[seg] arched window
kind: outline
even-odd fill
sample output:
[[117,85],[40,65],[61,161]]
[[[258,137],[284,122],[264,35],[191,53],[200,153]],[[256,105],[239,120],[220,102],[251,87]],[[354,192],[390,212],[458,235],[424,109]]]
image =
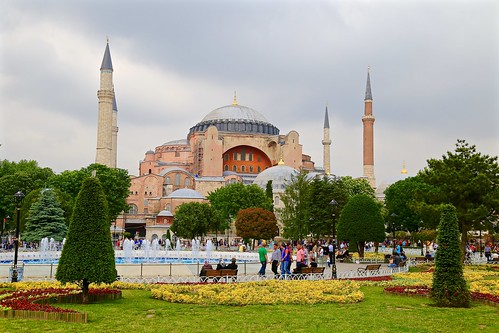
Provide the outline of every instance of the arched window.
[[254,170],[253,166],[250,166],[249,168],[249,172],[252,173],[254,172]]
[[175,174],[175,178],[174,183],[175,186],[179,186],[181,181],[180,182],[181,177],[180,173],[176,173],[178,174]]
[[228,171],[229,170],[229,166],[227,165],[224,166],[224,171]]
[[237,166],[236,165],[232,165],[234,166],[232,167],[234,172],[237,172]]
[[278,206],[279,204],[279,196],[275,196],[274,201],[274,206]]
[[184,181],[184,185],[185,187],[189,187],[191,184],[191,179],[188,177],[186,177]]
[[165,209],[169,211],[171,211],[171,205],[170,204],[166,204]]
[[171,184],[171,180],[169,176],[168,176],[164,178],[164,184],[168,184],[167,185]]
[[134,204],[130,204],[129,207],[128,214],[137,214],[138,210],[137,206]]
[[261,168],[259,165],[257,168],[257,172],[260,173],[261,172]]
[[245,166],[243,166],[245,165],[241,166],[241,172],[243,172],[244,174],[245,170]]

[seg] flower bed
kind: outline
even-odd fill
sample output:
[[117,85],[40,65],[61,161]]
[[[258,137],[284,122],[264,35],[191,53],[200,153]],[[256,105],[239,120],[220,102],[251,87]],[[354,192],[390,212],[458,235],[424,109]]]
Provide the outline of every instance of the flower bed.
[[[69,302],[77,302],[81,301],[81,290],[74,288],[59,288],[55,287],[39,288],[31,288],[31,286],[21,289],[16,285],[16,290],[0,290],[0,317],[9,318],[39,319],[44,320],[57,320],[71,322],[87,322],[88,318],[87,314],[78,312],[74,310],[61,308],[50,305],[50,303]],[[121,290],[105,288],[93,288],[89,290],[89,299],[93,301],[105,299],[114,299],[121,298]]]
[[[389,293],[407,295],[412,295],[429,297],[431,292],[431,288],[427,286],[393,286],[384,288],[385,293]],[[471,298],[475,301],[479,301],[488,303],[499,307],[499,296],[477,292],[471,291]]]
[[225,284],[171,284],[155,285],[151,287],[151,297],[174,303],[230,305],[237,306],[247,305],[300,304],[337,303],[354,303],[362,301],[364,297],[357,282],[349,281],[284,281],[269,280],[256,282]]

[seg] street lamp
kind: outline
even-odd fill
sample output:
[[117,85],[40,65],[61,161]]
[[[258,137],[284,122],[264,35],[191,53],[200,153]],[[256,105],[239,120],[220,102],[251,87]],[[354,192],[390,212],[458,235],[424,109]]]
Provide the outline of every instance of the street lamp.
[[397,216],[397,214],[393,213],[391,215],[392,219],[392,223],[393,239],[393,247],[395,250],[396,246],[396,242],[395,227],[395,220]]
[[333,212],[332,216],[333,220],[333,249],[332,256],[330,253],[330,259],[332,266],[332,279],[337,279],[337,270],[335,257],[336,247],[336,225],[335,214],[335,210],[338,205],[337,201],[333,199],[334,200],[331,200],[330,204],[333,208]]
[[11,282],[13,283],[18,281],[18,269],[17,265],[18,255],[19,240],[20,226],[20,206],[23,199],[25,195],[20,191],[19,191],[13,195],[15,196],[14,197],[16,205],[16,224],[15,245],[14,260],[12,272],[12,278]]

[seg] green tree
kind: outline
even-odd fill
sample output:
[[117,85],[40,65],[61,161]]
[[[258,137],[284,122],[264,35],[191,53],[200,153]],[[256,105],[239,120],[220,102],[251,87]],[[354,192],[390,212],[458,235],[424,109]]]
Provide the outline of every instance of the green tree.
[[61,241],[66,237],[67,227],[65,223],[64,211],[60,206],[54,191],[50,189],[44,189],[41,193],[37,202],[32,205],[29,211],[29,215],[26,222],[26,226],[24,235],[24,239],[29,242],[33,241],[38,242],[44,237],[53,238],[57,241]]
[[[348,200],[348,192],[343,182],[343,178],[331,175],[318,179],[314,179],[310,187],[309,200],[307,205],[310,215],[308,220],[309,232],[315,236],[315,238],[323,237],[331,239],[333,236],[333,231],[337,224],[338,219],[344,206]],[[330,205],[332,200],[337,201],[337,206]]]
[[349,198],[355,195],[362,194],[366,194],[374,198],[375,197],[375,193],[374,189],[365,178],[353,178],[350,176],[342,176],[341,179],[346,191]]
[[364,256],[364,247],[366,241],[382,242],[385,237],[385,231],[384,222],[380,212],[380,208],[373,198],[366,194],[354,195],[347,203],[340,214],[338,229],[338,238],[357,244],[358,251],[361,258]]
[[[416,208],[417,202],[416,197],[416,193],[424,191],[425,184],[421,182],[420,178],[416,176],[404,179],[396,182],[388,187],[385,191],[385,207],[386,205],[388,216],[394,213],[398,216],[395,220],[397,230],[405,230],[411,232],[418,231],[423,225],[423,218]],[[428,224],[427,227],[431,227]]]
[[81,287],[83,294],[83,303],[88,303],[88,288],[90,283],[111,283],[116,280],[117,275],[109,222],[107,202],[102,186],[96,177],[89,177],[83,182],[82,187],[77,197],[65,244],[62,251],[55,279],[63,283],[72,282],[77,284]]
[[459,236],[458,220],[456,214],[456,208],[449,204],[445,204],[442,208],[441,220],[438,228],[439,232],[437,238],[438,249],[435,255],[435,271],[433,277],[433,281],[431,295],[437,306],[448,307],[469,307],[470,303],[470,294],[465,281],[463,271],[463,263],[461,253],[462,250],[459,245]]
[[254,239],[252,240],[263,239],[267,240],[273,238],[278,235],[278,229],[276,217],[273,212],[260,208],[249,208],[238,211],[235,223],[237,235],[245,239]]
[[272,180],[269,180],[266,185],[266,189],[265,191],[266,195],[270,200],[272,203],[272,207],[271,205],[270,211],[274,212],[274,207],[273,202],[274,200],[273,195],[273,191]]
[[305,171],[301,171],[299,174],[291,175],[291,179],[285,186],[284,193],[280,195],[280,199],[284,207],[276,210],[284,227],[283,236],[287,238],[298,239],[303,239],[308,233],[307,221],[309,217],[308,207],[309,199],[310,181]]
[[[29,218],[30,214],[30,209],[32,205],[39,201],[42,191],[48,190],[46,188],[40,188],[32,191],[25,197],[22,203],[21,210],[20,230],[24,233],[25,227],[25,221]],[[58,205],[63,209],[64,213],[64,220],[67,227],[69,226],[69,224],[73,210],[73,202],[69,194],[63,192],[58,189],[54,188],[49,189],[54,192]]]
[[179,206],[176,211],[171,229],[178,237],[183,238],[192,239],[199,236],[203,236],[207,234],[211,227],[219,217],[209,204],[205,203],[192,202],[190,203],[184,203]]
[[[212,207],[223,220],[226,221],[227,217],[236,215],[239,210],[248,208],[259,207],[265,209],[270,210],[272,206],[272,200],[268,198],[263,190],[258,186],[254,184],[252,185],[244,185],[240,183],[233,183],[209,193],[207,197],[210,202]],[[223,224],[225,230],[229,225]]]
[[[32,161],[22,160],[18,162],[11,162],[7,160],[0,160],[0,218],[4,218],[7,216],[12,216],[15,208],[15,204],[13,196],[17,191],[21,191],[26,195],[36,189],[44,188],[48,178],[52,176],[54,172],[49,168],[41,168],[36,161]],[[15,229],[15,223],[11,221],[10,225],[6,227],[10,229]],[[30,206],[26,207],[24,203],[22,207],[22,212],[28,210]],[[24,218],[20,223],[24,226]]]
[[449,203],[455,207],[459,223],[459,229],[462,235],[461,240],[461,246],[463,251],[467,242],[467,232],[480,223],[485,223],[485,227],[489,230],[491,222],[499,220],[499,171],[498,158],[479,153],[474,145],[470,145],[463,140],[457,140],[455,152],[447,152],[441,160],[431,159],[427,161],[428,166],[419,173],[422,182],[428,185],[425,191],[418,194],[420,202],[418,208],[422,211],[428,210],[434,212],[433,217],[440,209],[440,205]]
[[128,209],[126,201],[129,193],[131,182],[127,169],[112,168],[99,164],[92,164],[77,171],[65,171],[58,175],[55,175],[49,179],[48,184],[52,187],[57,188],[66,193],[70,194],[72,198],[76,199],[81,185],[85,179],[89,177],[95,172],[103,187],[109,210],[108,215],[110,223],[115,220],[120,213]]

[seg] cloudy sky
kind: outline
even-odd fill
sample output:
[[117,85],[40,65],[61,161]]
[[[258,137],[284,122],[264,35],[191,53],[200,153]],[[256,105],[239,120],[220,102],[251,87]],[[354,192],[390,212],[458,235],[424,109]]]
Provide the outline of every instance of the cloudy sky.
[[476,145],[480,152],[496,156],[499,151],[499,2],[493,0],[457,1],[248,1],[163,1],[157,0],[135,1],[17,1],[1,0],[0,7],[0,160],[33,159],[57,172],[78,169],[95,161],[99,68],[109,35],[118,110],[118,165],[135,175],[146,151],[171,140],[186,138],[188,130],[212,110],[231,103],[236,89],[239,103],[259,111],[284,134],[297,129],[305,153],[310,154],[318,167],[323,165],[321,144],[325,105],[329,108],[332,140],[332,170],[337,175],[362,176],[362,118],[367,69],[370,65],[375,117],[375,172],[378,183],[397,179],[404,160],[410,175],[424,168],[428,158],[437,158],[454,147],[458,137]]

